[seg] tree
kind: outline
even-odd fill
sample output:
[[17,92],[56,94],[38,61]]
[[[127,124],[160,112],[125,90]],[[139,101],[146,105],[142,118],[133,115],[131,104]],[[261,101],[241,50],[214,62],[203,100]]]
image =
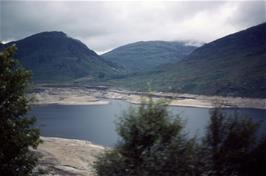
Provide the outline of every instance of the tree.
[[37,159],[31,150],[30,147],[36,148],[40,141],[39,136],[39,130],[33,127],[34,119],[26,116],[30,108],[30,99],[26,95],[27,90],[29,82],[31,76],[30,73],[18,65],[17,61],[13,58],[16,48],[14,45],[3,50],[0,54],[0,171],[1,175],[10,176],[19,176],[30,175],[31,171],[34,167],[37,161]]
[[259,124],[248,118],[240,116],[236,113],[232,115],[224,114],[220,108],[213,109],[210,113],[210,120],[205,135],[201,138],[204,140],[190,138],[182,132],[183,124],[180,117],[173,117],[167,110],[166,104],[161,102],[153,102],[150,98],[149,102],[144,102],[137,108],[133,108],[123,115],[117,125],[117,131],[122,140],[113,148],[100,155],[94,165],[96,172],[99,176],[181,176],[254,176],[252,175],[261,176],[265,175],[266,169],[266,137],[257,138],[257,132]]
[[257,132],[259,124],[255,122],[251,119],[240,116],[237,113],[231,116],[224,114],[219,108],[215,108],[211,113],[210,122],[207,128],[207,132],[203,144],[203,151],[205,159],[205,171],[206,175],[215,176],[244,176],[259,175],[257,170],[264,171],[265,175],[266,157],[265,152],[266,146],[266,140],[261,140],[261,143],[257,137]]
[[96,173],[100,176],[158,176],[164,175],[165,176],[184,176],[195,175],[196,169],[193,164],[194,164],[196,160],[195,156],[196,144],[194,139],[188,139],[186,135],[182,132],[183,124],[179,116],[174,117],[168,112],[166,104],[163,101],[155,102],[150,98],[148,102],[144,102],[137,108],[129,110],[129,112],[124,114],[120,119],[119,123],[117,123],[117,133],[121,136],[121,140],[114,149],[108,151],[99,157],[95,164]]
[[248,176],[253,175],[260,176],[264,176],[266,172],[266,137],[264,136],[259,142],[257,146],[251,152],[249,155],[248,159],[242,169],[241,172],[243,176]]

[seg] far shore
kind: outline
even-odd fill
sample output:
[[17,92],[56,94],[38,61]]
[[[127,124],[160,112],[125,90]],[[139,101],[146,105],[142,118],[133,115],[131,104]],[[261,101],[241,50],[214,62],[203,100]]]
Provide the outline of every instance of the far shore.
[[35,100],[34,104],[39,105],[49,104],[72,105],[104,105],[108,104],[110,100],[114,99],[123,100],[135,104],[140,104],[142,99],[149,95],[155,99],[162,98],[169,102],[170,107],[171,106],[198,107],[199,108],[212,108],[215,106],[219,106],[225,108],[247,108],[262,109],[266,109],[266,99],[251,98],[233,97],[211,96],[172,93],[152,92],[147,93],[145,92],[134,92],[122,90],[108,89],[87,88],[83,87],[40,87],[35,89],[31,96],[33,96]]

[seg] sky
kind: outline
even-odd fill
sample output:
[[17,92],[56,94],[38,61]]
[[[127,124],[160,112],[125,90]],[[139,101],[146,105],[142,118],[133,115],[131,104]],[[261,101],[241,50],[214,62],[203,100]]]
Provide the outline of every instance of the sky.
[[63,31],[69,36],[80,40],[93,50],[100,54],[122,45],[138,41],[158,40],[173,41],[185,41],[189,44],[197,45],[203,42],[206,43],[227,35],[261,23],[266,22],[266,1],[165,1],[83,1],[59,1],[45,1],[41,0],[35,1],[19,1],[1,0],[0,9],[0,40],[5,42],[22,39],[33,34],[45,31]]

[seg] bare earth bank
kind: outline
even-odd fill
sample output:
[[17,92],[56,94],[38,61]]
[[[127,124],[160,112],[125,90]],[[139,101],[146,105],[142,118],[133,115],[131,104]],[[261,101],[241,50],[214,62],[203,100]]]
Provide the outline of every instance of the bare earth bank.
[[[113,99],[117,99],[124,100],[128,102],[137,104],[141,102],[141,98],[147,96],[148,93],[142,92],[135,92],[122,90],[106,89],[89,88],[75,87],[66,87],[62,88],[54,87],[42,87],[35,89],[32,95],[36,99],[35,104],[55,104],[78,105],[97,105],[108,104],[108,100]],[[163,98],[170,101],[170,105],[175,106],[182,106],[195,107],[210,108],[214,105],[218,105],[224,107],[255,108],[260,109],[266,109],[266,99],[236,97],[209,96],[197,95],[189,94],[169,93],[155,92],[151,92],[148,94],[155,98]]]
[[95,145],[88,141],[72,139],[57,138],[51,137],[40,137],[44,142],[38,146],[37,152],[39,156],[40,154],[39,165],[35,169],[35,175],[50,176],[95,176],[92,165],[95,160],[95,157],[106,150],[103,146]]

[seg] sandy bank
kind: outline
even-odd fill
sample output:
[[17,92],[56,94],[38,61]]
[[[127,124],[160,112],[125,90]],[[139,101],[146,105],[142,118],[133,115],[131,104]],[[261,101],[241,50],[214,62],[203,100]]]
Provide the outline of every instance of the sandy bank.
[[109,101],[97,98],[96,97],[94,93],[85,89],[73,88],[47,88],[43,89],[39,89],[31,95],[34,97],[34,104],[40,105],[41,104],[53,104],[72,105],[102,105],[107,104],[110,102]]
[[36,169],[37,175],[54,176],[95,176],[92,166],[96,156],[101,153],[106,149],[101,146],[90,143],[92,142],[86,141],[73,139],[69,139],[49,137],[41,137],[43,143],[39,145],[37,151],[40,156],[39,165]]
[[[90,89],[78,87],[74,88],[56,88],[46,87],[44,88],[40,88],[32,94],[36,100],[35,104],[58,104],[81,105],[100,105],[109,103],[108,99],[118,99],[127,101],[131,103],[138,104],[141,102],[141,97],[146,97],[147,93],[123,91],[109,89],[105,90],[99,90],[91,88]],[[163,98],[169,101],[171,106],[182,106],[193,107],[210,108],[218,105],[224,107],[252,108],[261,109],[266,109],[266,99],[251,98],[233,97],[212,96],[208,96],[187,94],[169,93],[155,92],[151,92],[150,95],[155,98]]]

